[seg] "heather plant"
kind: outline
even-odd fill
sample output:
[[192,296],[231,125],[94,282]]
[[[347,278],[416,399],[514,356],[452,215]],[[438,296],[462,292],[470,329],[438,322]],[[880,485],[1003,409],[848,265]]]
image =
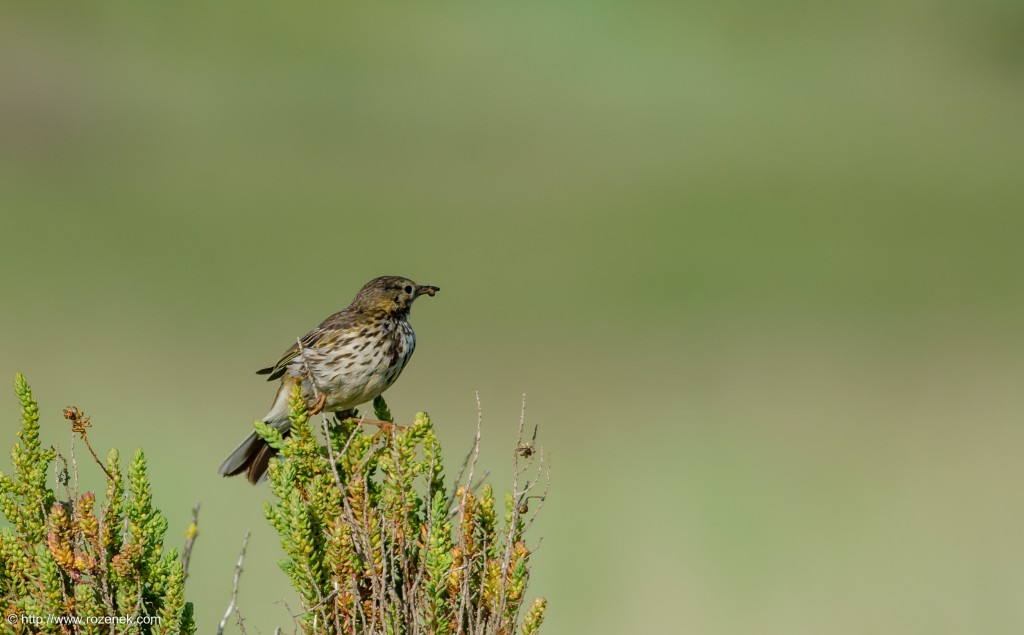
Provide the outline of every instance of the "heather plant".
[[[88,443],[89,418],[70,406],[64,413],[76,435],[82,439],[106,477],[106,491],[101,504],[93,492],[78,492],[78,462],[40,444],[39,408],[22,374],[16,375],[15,386],[22,413],[19,439],[11,449],[13,474],[0,473],[0,509],[11,526],[0,531],[0,603],[5,609],[2,621],[4,632],[17,633],[106,634],[151,635],[195,632],[191,604],[184,600],[185,571],[175,549],[165,550],[163,540],[168,522],[153,503],[144,453],[140,449],[128,465],[126,480],[116,448],[110,451],[104,465]],[[57,461],[57,491],[46,483],[52,467]]]
[[[524,540],[547,491],[547,465],[534,437],[524,442],[522,417],[519,423],[519,443],[513,454],[512,487],[499,511],[492,486],[474,475],[480,446],[480,419],[473,447],[452,483],[447,484],[440,445],[426,413],[418,413],[409,427],[396,426],[383,398],[373,401],[376,418],[389,424],[373,435],[355,417],[322,422],[327,446],[321,447],[297,385],[290,403],[290,436],[257,421],[257,430],[281,455],[268,467],[272,501],[265,505],[265,515],[279,534],[285,554],[280,566],[301,598],[301,609],[295,617],[295,630],[310,634],[464,635],[531,635],[539,632],[547,602],[541,597],[525,604],[531,550]],[[0,633],[28,633],[158,635],[195,632],[192,605],[184,600],[184,584],[196,531],[195,508],[182,558],[163,544],[168,522],[154,504],[143,451],[138,450],[124,473],[116,448],[102,462],[88,440],[89,417],[72,406],[63,411],[73,430],[69,456],[40,444],[39,408],[22,374],[16,375],[15,390],[21,405],[21,427],[11,451],[12,474],[0,473],[0,509],[11,526],[0,529]],[[80,492],[74,440],[81,439],[106,480],[102,502],[93,491]],[[245,547],[236,567],[231,603],[216,632],[221,633],[233,613],[243,634],[246,626],[235,607]]]
[[[275,500],[265,505],[265,515],[280,536],[285,555],[280,565],[298,593],[303,607],[295,619],[302,633],[415,635],[538,633],[547,603],[540,597],[524,608],[531,551],[523,538],[540,505],[531,514],[528,503],[543,500],[548,483],[543,452],[534,448],[534,440],[523,444],[523,422],[520,418],[520,443],[513,456],[513,488],[504,498],[504,512],[499,512],[491,484],[473,482],[480,438],[479,427],[475,443],[451,489],[447,489],[441,449],[427,413],[418,413],[409,427],[385,426],[375,435],[365,430],[356,417],[322,422],[327,447],[320,447],[297,386],[291,399],[291,434],[287,438],[270,426],[257,421],[257,430],[281,455],[269,468],[269,483]],[[394,422],[383,399],[374,400],[375,413],[379,421]]]

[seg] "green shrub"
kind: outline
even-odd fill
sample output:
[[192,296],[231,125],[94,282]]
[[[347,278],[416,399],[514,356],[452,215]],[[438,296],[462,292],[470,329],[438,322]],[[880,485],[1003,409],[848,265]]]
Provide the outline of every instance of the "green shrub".
[[[504,517],[500,519],[491,485],[474,481],[480,434],[454,482],[453,492],[447,492],[440,446],[425,412],[417,414],[410,427],[386,426],[378,435],[367,434],[356,418],[323,425],[328,445],[320,447],[297,387],[291,402],[292,431],[288,438],[258,421],[257,429],[281,454],[268,468],[273,502],[266,504],[265,515],[280,535],[286,555],[280,566],[300,595],[303,610],[296,618],[297,629],[309,634],[468,635],[537,634],[547,604],[542,597],[523,607],[531,553],[523,537],[537,512],[528,510],[530,500],[543,501],[547,487],[544,455],[522,439],[514,454],[512,491],[504,496]],[[0,473],[0,509],[11,526],[0,531],[0,598],[2,633],[28,633],[157,635],[196,632],[191,604],[184,600],[185,570],[175,549],[163,549],[168,522],[153,504],[143,451],[137,451],[124,478],[116,449],[101,463],[86,437],[90,419],[73,407],[64,413],[106,477],[106,492],[101,506],[93,492],[78,492],[78,464],[39,442],[39,409],[23,376],[18,374],[14,385],[22,410],[21,430],[11,452],[13,474]],[[379,420],[393,422],[386,405],[379,397],[373,404]],[[241,564],[239,558],[232,601],[225,621],[234,609]],[[57,474],[56,491],[46,483],[50,473]],[[196,531],[189,527],[187,553]]]
[[[513,492],[505,496],[503,520],[499,521],[492,486],[471,487],[480,434],[450,494],[446,491],[441,449],[426,413],[419,413],[407,429],[385,428],[376,435],[367,434],[355,418],[322,425],[329,444],[321,449],[296,386],[291,403],[292,434],[288,438],[258,421],[260,435],[278,450],[282,460],[271,462],[268,475],[275,502],[265,504],[265,515],[279,534],[286,556],[280,565],[301,597],[303,611],[296,619],[301,632],[321,634],[489,634],[536,633],[544,616],[545,599],[534,600],[520,622],[529,570],[530,550],[524,542],[524,531],[532,520],[526,502],[544,497],[530,494],[546,475],[543,454],[522,443],[515,452]],[[384,401],[380,397],[373,403],[379,421],[393,421]],[[521,484],[520,478],[539,455],[536,477]]]
[[[175,549],[164,551],[163,539],[168,522],[153,505],[143,452],[138,450],[128,468],[127,493],[117,450],[111,450],[104,465],[97,460],[106,477],[106,494],[99,510],[94,492],[78,492],[77,463],[69,463],[52,448],[44,449],[39,440],[39,409],[23,376],[17,374],[14,388],[21,404],[22,418],[18,442],[11,448],[13,475],[0,473],[0,508],[11,526],[0,531],[0,605],[4,606],[3,632],[24,633],[106,633],[149,634],[195,633],[191,604],[184,601],[184,571]],[[64,411],[74,430],[87,442],[88,419],[74,407]],[[46,485],[51,466],[60,457],[60,493]]]

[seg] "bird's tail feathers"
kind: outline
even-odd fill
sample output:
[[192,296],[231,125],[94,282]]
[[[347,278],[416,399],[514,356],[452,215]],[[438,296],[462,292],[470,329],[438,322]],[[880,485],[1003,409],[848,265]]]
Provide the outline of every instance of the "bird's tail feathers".
[[[223,476],[233,476],[244,473],[251,484],[260,484],[266,480],[266,473],[270,460],[278,453],[269,444],[260,437],[254,430],[247,436],[222,464],[217,472]],[[283,422],[273,420],[265,422],[281,431],[284,438],[290,435],[289,421],[286,417]]]

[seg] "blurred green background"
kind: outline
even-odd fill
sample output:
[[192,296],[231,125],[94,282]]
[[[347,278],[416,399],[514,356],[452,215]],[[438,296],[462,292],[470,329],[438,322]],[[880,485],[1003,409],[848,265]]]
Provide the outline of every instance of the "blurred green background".
[[[254,529],[239,598],[249,633],[271,633],[298,605],[276,565],[281,550],[260,509],[269,491],[215,475],[218,464],[269,405],[274,389],[254,374],[377,274],[402,274],[443,289],[415,306],[418,353],[388,398],[400,419],[426,409],[436,421],[453,473],[473,435],[478,390],[484,408],[484,466],[504,489],[522,392],[552,460],[553,488],[532,538],[542,539],[529,592],[549,597],[548,633],[1018,633],[1024,630],[1024,249],[1024,4],[1009,0],[629,3],[527,2],[366,3],[7,3],[0,13],[0,374],[26,373],[42,405],[45,442],[69,445],[60,408],[75,403],[92,416],[94,446],[147,449],[157,501],[171,521],[169,544],[181,544],[193,501],[203,504],[189,587],[202,632],[212,632],[229,600],[232,570],[244,531]],[[18,410],[12,391],[1,392],[3,447],[14,441]]]

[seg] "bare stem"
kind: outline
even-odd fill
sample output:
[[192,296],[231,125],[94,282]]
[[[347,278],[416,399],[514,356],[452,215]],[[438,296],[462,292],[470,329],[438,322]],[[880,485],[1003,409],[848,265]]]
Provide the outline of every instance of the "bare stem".
[[223,635],[224,630],[228,619],[234,611],[237,603],[239,584],[240,579],[243,569],[244,560],[249,539],[252,531],[247,530],[244,538],[243,543],[234,571],[231,598],[227,609],[218,626],[217,635]]
[[186,531],[186,539],[181,558],[184,578],[187,579],[189,571],[189,565],[193,547],[196,539],[199,533],[198,528],[198,515],[200,507],[200,502],[196,502],[192,510],[192,516],[191,521]]

